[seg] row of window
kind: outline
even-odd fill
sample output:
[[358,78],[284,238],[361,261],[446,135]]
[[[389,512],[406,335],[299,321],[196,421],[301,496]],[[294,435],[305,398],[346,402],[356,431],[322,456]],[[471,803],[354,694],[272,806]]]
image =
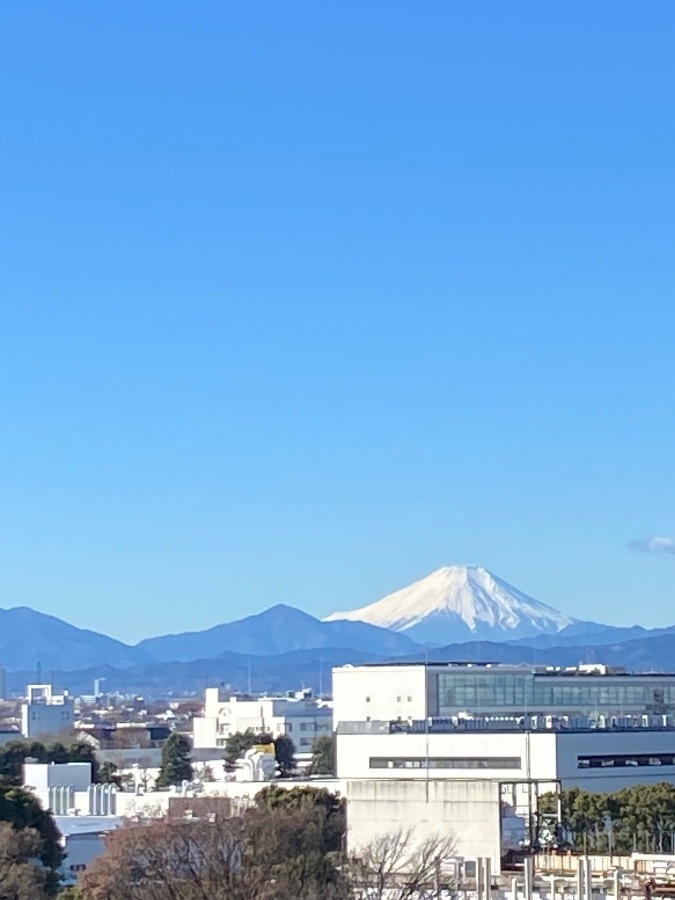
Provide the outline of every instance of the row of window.
[[[324,723],[322,722],[301,722],[299,728],[300,732],[310,731],[314,733],[319,732],[330,732],[332,729],[332,719]],[[289,721],[285,722],[286,733],[293,733],[293,723]],[[280,724],[278,727],[281,733],[284,726]],[[298,723],[296,723],[296,731],[297,727]]]
[[639,683],[623,681],[611,683],[601,678],[579,677],[572,683],[560,682],[553,678],[543,679],[531,674],[442,673],[438,675],[438,702],[440,714],[459,708],[470,708],[478,706],[526,709],[546,709],[552,707],[590,707],[595,709],[640,706],[666,707],[675,704],[675,684],[644,681]]
[[578,768],[586,768],[626,767],[659,766],[675,766],[675,754],[670,753],[666,754],[633,754],[605,756],[577,756]]
[[371,769],[487,769],[521,769],[521,759],[517,757],[409,757],[370,757],[369,764]]

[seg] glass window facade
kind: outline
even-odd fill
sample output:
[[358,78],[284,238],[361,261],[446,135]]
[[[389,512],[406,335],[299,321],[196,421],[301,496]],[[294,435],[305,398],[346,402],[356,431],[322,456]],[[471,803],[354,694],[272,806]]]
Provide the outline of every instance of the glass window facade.
[[619,715],[623,712],[665,713],[675,711],[675,677],[663,676],[659,678],[593,675],[568,676],[548,675],[531,672],[503,672],[498,669],[470,671],[459,669],[431,674],[428,695],[430,715],[447,716],[463,710],[471,711],[490,710],[521,713],[540,713],[591,712]]

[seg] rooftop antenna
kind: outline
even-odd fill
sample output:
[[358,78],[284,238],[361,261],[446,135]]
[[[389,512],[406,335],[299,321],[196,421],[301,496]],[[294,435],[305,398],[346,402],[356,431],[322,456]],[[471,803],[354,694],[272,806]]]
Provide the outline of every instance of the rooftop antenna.
[[37,661],[36,670],[36,679],[38,684],[42,684],[42,665],[40,661]]

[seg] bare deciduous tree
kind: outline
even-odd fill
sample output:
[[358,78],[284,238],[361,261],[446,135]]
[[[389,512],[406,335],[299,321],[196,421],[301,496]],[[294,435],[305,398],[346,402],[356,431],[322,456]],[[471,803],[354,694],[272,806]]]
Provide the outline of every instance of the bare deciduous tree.
[[108,835],[106,852],[94,862],[82,878],[82,891],[87,900],[153,900],[160,896],[169,900],[201,900],[237,897],[233,889],[237,880],[241,854],[240,820],[157,822],[147,825],[130,825]]
[[455,854],[455,836],[431,836],[421,841],[415,838],[414,830],[401,828],[377,838],[361,849],[347,864],[348,878],[356,896],[363,900],[433,900],[440,897],[444,885],[443,862]]
[[275,806],[275,795],[267,796],[239,816],[228,817],[229,805],[212,797],[199,807],[196,800],[190,817],[126,826],[108,835],[106,852],[93,863],[81,879],[82,896],[87,900],[254,900],[345,900],[350,895],[334,847],[341,840],[332,827],[336,816],[342,821],[340,801],[330,800],[337,810],[327,809],[323,792],[307,793],[283,792],[285,802]]

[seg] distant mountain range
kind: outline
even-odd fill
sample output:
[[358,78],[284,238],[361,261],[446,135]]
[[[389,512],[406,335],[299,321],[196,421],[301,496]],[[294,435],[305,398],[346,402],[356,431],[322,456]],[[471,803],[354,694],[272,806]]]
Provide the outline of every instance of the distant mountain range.
[[393,656],[409,654],[415,651],[419,645],[405,635],[361,621],[345,621],[323,622],[308,614],[291,606],[279,604],[259,614],[201,631],[162,636],[144,640],[137,646],[156,659],[164,661],[185,661],[214,658],[231,650],[241,654],[265,655],[282,653],[298,650],[333,647],[346,648],[362,652]]
[[57,618],[23,607],[0,611],[0,664],[11,670],[36,670],[38,662],[45,674],[54,671],[75,671],[97,666],[124,668],[167,662],[187,662],[224,657],[233,652],[240,655],[267,656],[323,648],[335,648],[380,656],[397,656],[414,653],[419,646],[407,636],[366,623],[343,621],[326,623],[294,607],[277,605],[259,614],[199,632],[189,632],[146,639],[135,646],[130,646],[101,634],[75,627]]
[[154,659],[142,648],[128,646],[122,642],[96,632],[78,628],[52,616],[41,613],[27,607],[17,607],[9,609],[0,609],[0,664],[11,670],[32,668],[34,673],[37,663],[41,663],[44,671],[51,669],[81,669],[100,664],[107,664],[123,667],[150,662]]
[[[215,659],[184,662],[157,663],[120,668],[107,665],[99,665],[78,671],[54,671],[51,675],[57,688],[66,688],[75,693],[91,693],[94,678],[105,678],[106,689],[148,697],[202,695],[205,685],[229,685],[233,691],[261,691],[278,692],[305,687],[330,693],[332,666],[389,661],[391,657],[347,649],[318,648],[264,656],[253,656],[227,652]],[[419,652],[408,657],[394,657],[397,662],[443,662],[454,661],[552,666],[574,666],[581,662],[599,662],[638,671],[672,671],[675,657],[675,630],[671,633],[600,646],[596,649],[564,646],[539,649],[518,644],[475,641]],[[34,677],[34,670],[11,672],[8,679],[10,691],[20,693]]]
[[255,615],[201,631],[153,637],[132,646],[24,607],[0,610],[0,663],[10,670],[10,689],[17,692],[36,677],[37,662],[56,685],[80,693],[90,691],[94,677],[105,677],[108,690],[140,693],[150,696],[202,691],[205,685],[222,682],[240,690],[279,690],[309,686],[329,690],[331,666],[388,660],[471,661],[570,666],[590,660],[640,670],[672,670],[675,659],[675,627],[648,630],[638,626],[622,628],[574,619],[533,599],[483,568],[453,566],[438,570],[423,580],[356,611],[332,614],[324,622],[291,606],[279,605]]

